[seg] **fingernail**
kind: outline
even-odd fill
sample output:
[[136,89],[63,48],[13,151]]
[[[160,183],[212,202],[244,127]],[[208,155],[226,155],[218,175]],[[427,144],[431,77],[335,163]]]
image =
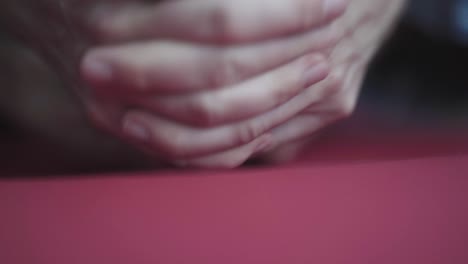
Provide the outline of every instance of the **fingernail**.
[[332,17],[337,15],[343,12],[348,4],[349,0],[324,0],[323,4],[323,8],[324,14],[326,17]]
[[85,58],[82,65],[82,69],[84,77],[90,81],[95,82],[103,82],[110,81],[112,78],[112,68],[110,64],[94,56],[90,56],[86,58]]
[[317,83],[322,80],[328,75],[329,71],[329,64],[324,61],[320,61],[322,62],[315,63],[307,68],[305,72],[304,73],[304,85],[306,88],[312,85]]
[[148,141],[150,137],[150,134],[148,129],[140,122],[131,118],[126,118],[123,123],[123,130],[124,134],[139,141]]

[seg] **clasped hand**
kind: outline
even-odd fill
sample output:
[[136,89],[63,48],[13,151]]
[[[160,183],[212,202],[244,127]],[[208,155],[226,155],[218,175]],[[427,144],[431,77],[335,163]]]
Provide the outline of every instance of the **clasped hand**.
[[97,43],[88,49],[81,63],[81,75],[90,88],[84,93],[85,107],[96,125],[136,146],[158,159],[162,159],[177,165],[216,168],[229,168],[238,166],[253,156],[267,153],[312,134],[327,125],[350,114],[354,108],[366,66],[395,19],[402,5],[403,0],[350,0],[242,0],[238,1],[220,0],[170,0],[155,3],[127,1],[106,1],[95,4],[87,15],[85,23]]

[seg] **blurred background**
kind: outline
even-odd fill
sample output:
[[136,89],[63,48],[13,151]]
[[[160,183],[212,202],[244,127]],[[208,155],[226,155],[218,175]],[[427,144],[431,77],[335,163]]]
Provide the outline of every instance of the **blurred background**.
[[[355,115],[348,120],[331,127],[321,134],[321,140],[315,141],[302,162],[312,163],[362,161],[381,159],[404,159],[423,156],[468,153],[468,1],[414,0],[401,20],[392,36],[371,65]],[[56,99],[62,96],[70,97],[65,93],[53,97],[48,91],[62,90],[58,79],[37,59],[4,34],[0,41],[0,65],[2,72],[0,83],[16,88],[0,90],[0,175],[74,173],[113,169],[118,170],[123,169],[109,164],[97,165],[89,162],[97,152],[88,153],[93,144],[86,139],[94,135],[94,131],[78,122],[63,124],[64,130],[58,133],[47,131],[47,125],[58,122],[57,117],[73,120],[84,120],[83,116],[74,110],[68,101]],[[67,134],[78,130],[72,148],[59,133]],[[21,111],[11,111],[16,104],[30,105]],[[56,109],[63,109],[58,114]]]

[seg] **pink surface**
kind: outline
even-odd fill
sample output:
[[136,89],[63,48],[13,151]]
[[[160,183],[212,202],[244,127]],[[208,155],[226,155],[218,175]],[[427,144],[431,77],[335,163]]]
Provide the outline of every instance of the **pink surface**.
[[218,263],[321,263],[468,263],[468,155],[452,155],[445,157],[424,158],[404,161],[381,161],[310,166],[305,163],[283,168],[246,169],[228,172],[167,172],[111,176],[14,180],[0,181],[0,264],[15,264],[98,263],[102,264],[145,263]]

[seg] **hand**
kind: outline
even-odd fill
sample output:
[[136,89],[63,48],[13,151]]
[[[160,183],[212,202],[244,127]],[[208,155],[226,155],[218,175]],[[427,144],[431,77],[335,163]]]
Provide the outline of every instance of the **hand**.
[[[192,118],[165,108],[160,111],[169,116],[174,113],[174,120],[184,120],[191,124],[202,119],[202,124],[213,126],[247,117],[280,104],[302,88],[297,84],[321,79],[326,72],[326,67],[319,55],[308,56],[300,60],[301,55],[329,46],[338,38],[332,34],[324,34],[319,27],[338,17],[345,7],[346,1],[248,1],[226,1],[200,0],[195,3],[187,1],[166,1],[155,4],[131,1],[108,1],[68,0],[60,1],[6,0],[1,3],[2,22],[8,26],[9,30],[23,39],[49,62],[68,87],[72,88],[81,99],[86,109],[101,126],[111,123],[127,103],[96,98],[94,92],[80,84],[77,68],[82,53],[98,44],[103,46],[119,44],[131,51],[132,46],[121,44],[130,41],[166,40],[166,44],[185,43],[184,49],[193,55],[186,59],[188,70],[171,63],[161,64],[161,69],[173,69],[172,74],[166,75],[163,70],[154,84],[161,84],[153,92],[160,92],[166,86],[164,93],[185,92],[182,102],[191,102],[201,113],[201,118]],[[196,91],[201,94],[208,88],[221,88],[244,82],[238,92],[231,93],[238,97],[231,101],[229,92],[217,92],[219,98],[228,98],[232,109],[242,100],[241,96],[250,85],[266,84],[291,71],[295,71],[294,76],[283,82],[288,86],[275,89],[276,93],[260,104],[256,102],[255,107],[239,115],[230,110],[220,115],[205,108],[208,95],[195,96],[193,100],[187,95]],[[318,63],[315,76],[301,77],[301,81],[295,80],[304,67]],[[210,62],[207,67],[199,68],[200,57],[205,62]],[[148,104],[132,96],[132,103]],[[161,100],[167,105],[178,100],[174,97],[169,100]],[[208,49],[200,45],[212,46],[217,48]],[[256,95],[265,94],[265,88]],[[287,118],[277,116],[276,121]],[[147,54],[143,48],[139,54]],[[136,94],[130,89],[128,94]],[[243,141],[249,141],[243,135]],[[166,50],[161,48],[159,54]]]
[[236,44],[264,40],[270,40],[275,37],[299,33],[333,19],[342,13],[348,0],[297,0],[291,1],[273,0],[248,0],[234,1],[200,0],[194,1],[96,0],[5,0],[0,2],[0,21],[7,31],[21,38],[44,57],[64,79],[67,84],[76,86],[77,67],[81,57],[86,50],[98,44],[105,45],[128,41],[134,42],[149,39],[160,39],[193,42],[203,42],[211,45],[215,43]]
[[[296,1],[269,1],[271,10],[253,2],[238,2],[206,1],[209,11],[223,14],[223,31],[216,27],[206,33],[207,24],[202,21],[208,16],[189,1],[168,2],[166,6],[161,4],[113,8],[100,12],[102,21],[97,21],[99,35],[116,42],[126,41],[135,38],[146,42],[105,46],[91,50],[83,61],[82,70],[84,78],[94,87],[92,99],[88,105],[92,117],[95,122],[109,131],[124,138],[129,138],[137,145],[160,158],[165,158],[180,164],[208,167],[235,167],[257,152],[269,146],[270,136],[266,132],[296,115],[325,92],[310,93],[305,97],[307,104],[290,104],[290,99],[297,96],[302,90],[326,77],[328,70],[327,64],[321,56],[305,54],[332,46],[337,38],[336,32],[321,27],[344,11],[345,4],[327,15],[320,1]],[[168,13],[182,14],[180,10],[196,10],[194,17],[199,17],[204,33],[200,35],[193,27],[194,23],[181,24],[179,16],[172,24],[173,15],[163,16]],[[157,29],[144,26],[158,24],[177,25],[177,30]],[[272,27],[270,21],[281,21],[281,27]],[[274,13],[277,7],[290,12]],[[152,40],[152,35],[165,39]],[[306,18],[298,19],[301,14],[307,14]],[[142,18],[137,23],[132,17]],[[249,8],[247,15],[244,6]],[[312,11],[301,13],[305,9]],[[183,40],[171,40],[178,37]],[[163,7],[164,12],[157,9]]]
[[322,128],[338,120],[348,116],[352,113],[355,107],[362,81],[365,75],[368,64],[386,37],[404,5],[405,0],[353,0],[345,14],[334,23],[348,33],[338,43],[331,53],[330,57],[332,72],[327,79],[317,85],[312,89],[329,89],[335,91],[322,98],[319,103],[312,105],[301,114],[271,131],[274,143],[269,150],[264,152],[263,158],[274,163],[292,159],[299,153],[305,139],[309,138]]

